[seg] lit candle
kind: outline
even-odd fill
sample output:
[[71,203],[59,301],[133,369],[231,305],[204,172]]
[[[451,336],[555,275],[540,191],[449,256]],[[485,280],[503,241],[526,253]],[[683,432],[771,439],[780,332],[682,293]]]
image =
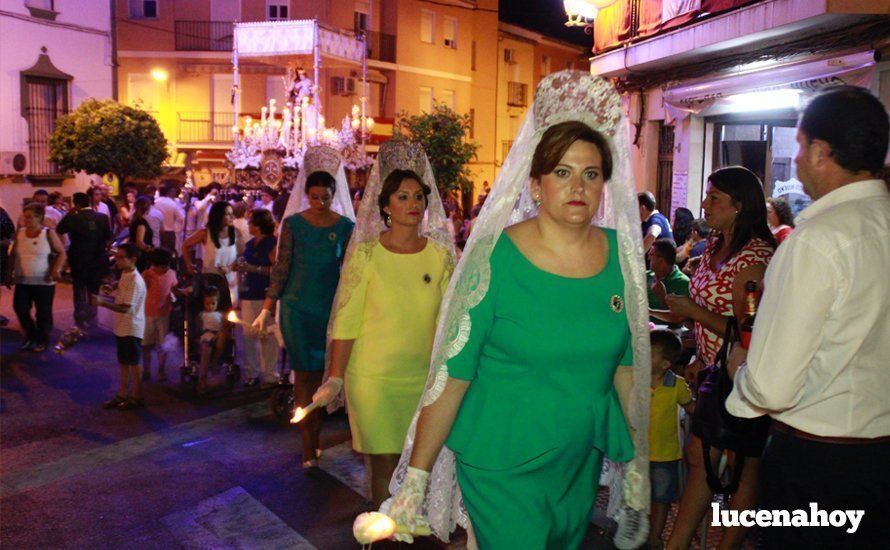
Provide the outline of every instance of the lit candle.
[[297,407],[293,416],[290,421],[291,424],[297,424],[317,408],[318,406],[317,402],[313,402],[305,409]]

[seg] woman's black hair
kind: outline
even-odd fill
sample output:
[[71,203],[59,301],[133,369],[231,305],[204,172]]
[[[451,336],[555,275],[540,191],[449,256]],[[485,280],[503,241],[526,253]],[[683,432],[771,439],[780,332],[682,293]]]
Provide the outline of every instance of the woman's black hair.
[[336,183],[335,178],[325,171],[315,171],[307,176],[305,187],[305,194],[309,193],[310,188],[315,187],[324,187],[329,189],[332,195],[336,193]]
[[132,214],[132,220],[137,221],[143,219],[151,209],[152,201],[149,196],[142,195],[137,197],[134,206]]
[[692,224],[695,219],[694,216],[690,210],[684,207],[680,207],[675,210],[674,215],[674,220],[672,230],[675,241],[678,245],[686,242],[691,234]]
[[[732,166],[719,169],[711,174],[708,179],[712,186],[720,191],[729,195],[739,210],[734,223],[732,242],[729,245],[728,259],[733,257],[739,252],[754,238],[759,238],[765,241],[775,248],[777,244],[766,220],[766,209],[762,185],[758,177],[748,169],[741,166]],[[718,248],[722,245],[723,234],[719,234],[714,246]]]
[[793,228],[794,227],[794,216],[790,206],[786,200],[779,197],[772,197],[767,199],[767,202],[772,205],[780,224],[789,226]]
[[250,218],[250,223],[258,228],[263,236],[273,235],[275,228],[275,221],[271,212],[261,208],[251,211]]
[[421,177],[411,170],[397,170],[392,171],[385,179],[378,199],[378,205],[381,217],[386,220],[387,216],[384,210],[389,204],[391,195],[398,191],[403,181],[407,179],[411,179],[417,182],[423,191],[425,200],[424,209],[428,204],[428,198],[431,191],[430,187],[424,183]]
[[[230,207],[229,203],[225,201],[217,201],[212,204],[208,216],[206,228],[214,245],[218,248],[221,247],[219,235],[223,228],[223,220],[226,209]],[[235,243],[235,230],[233,226],[229,226],[229,239],[230,243]]]

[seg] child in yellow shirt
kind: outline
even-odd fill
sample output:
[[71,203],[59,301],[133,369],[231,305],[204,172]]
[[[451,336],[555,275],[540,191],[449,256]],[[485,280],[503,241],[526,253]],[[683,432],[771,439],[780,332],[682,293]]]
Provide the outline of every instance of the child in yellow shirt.
[[651,506],[649,548],[662,548],[661,536],[671,503],[678,501],[681,492],[680,481],[682,465],[682,451],[679,432],[679,406],[691,414],[694,404],[689,387],[683,378],[675,374],[671,369],[679,364],[682,353],[681,339],[671,330],[655,330],[650,333],[652,374],[649,432],[649,450],[651,489]]

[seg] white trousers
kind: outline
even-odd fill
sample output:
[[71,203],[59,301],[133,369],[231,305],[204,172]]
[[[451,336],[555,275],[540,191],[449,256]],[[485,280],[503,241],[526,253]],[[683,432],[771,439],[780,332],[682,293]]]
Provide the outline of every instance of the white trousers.
[[[259,337],[247,326],[240,326],[243,332],[245,369],[248,378],[260,377],[261,382],[276,382],[278,377],[277,366],[279,351],[279,345],[274,335],[270,333],[263,338]],[[241,300],[241,319],[248,325],[252,324],[262,310],[264,300]]]

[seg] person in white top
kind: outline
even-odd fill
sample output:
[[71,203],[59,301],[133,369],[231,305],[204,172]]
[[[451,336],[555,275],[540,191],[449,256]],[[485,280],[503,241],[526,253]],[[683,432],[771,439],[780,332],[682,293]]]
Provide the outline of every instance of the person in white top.
[[92,304],[112,310],[114,314],[114,322],[113,329],[116,339],[117,357],[120,368],[120,385],[117,394],[111,399],[103,404],[103,408],[109,409],[128,410],[143,407],[140,360],[142,354],[141,345],[145,327],[145,302],[147,291],[144,281],[135,266],[140,253],[136,244],[128,243],[117,250],[115,258],[117,268],[121,270],[121,276],[117,286],[117,292],[113,302],[101,299],[96,295],[91,295]]
[[55,230],[58,224],[66,213],[63,207],[62,194],[59,192],[54,192],[49,195],[47,205],[45,209],[44,224],[45,227]]
[[236,304],[238,288],[237,275],[234,269],[235,264],[244,247],[244,243],[234,225],[234,218],[232,206],[225,201],[213,203],[209,213],[206,228],[199,230],[188,238],[183,244],[182,254],[186,270],[189,275],[196,273],[190,253],[191,248],[202,242],[204,246],[202,273],[210,273],[220,275],[226,279],[232,304]]
[[105,215],[109,221],[109,228],[113,227],[113,218],[108,207],[104,202],[102,197],[103,195],[101,189],[97,186],[87,189],[87,195],[89,198],[91,208],[98,213]]
[[[22,215],[22,226],[17,232],[13,243],[11,256],[14,260],[15,287],[13,301],[13,307],[25,336],[25,340],[20,349],[24,351],[43,352],[48,345],[53,324],[53,304],[56,281],[61,280],[61,270],[66,260],[65,250],[54,230],[44,227],[44,207],[38,203],[30,203],[24,207]],[[32,305],[36,311],[36,319],[31,317]]]
[[253,209],[264,209],[271,212],[273,209],[274,201],[277,196],[277,192],[270,186],[263,186],[259,193],[259,199],[254,202]]
[[890,331],[890,194],[878,174],[882,173],[890,129],[885,107],[863,87],[836,87],[812,100],[799,120],[797,139],[800,147],[795,161],[799,178],[814,201],[796,220],[797,228],[777,250],[764,276],[765,290],[755,322],[750,350],[733,349],[728,370],[734,377],[734,388],[726,403],[727,411],[738,417],[772,416],[774,428],[761,460],[761,510],[809,510],[812,502],[822,510],[865,510],[860,523],[852,533],[852,520],[841,528],[770,528],[760,531],[766,548],[885,547],[890,537]]
[[182,205],[176,198],[179,192],[177,184],[172,181],[166,181],[158,191],[159,195],[153,206],[163,215],[163,224],[161,232],[161,245],[175,253],[180,249],[183,239],[182,235],[185,224],[185,213]]

